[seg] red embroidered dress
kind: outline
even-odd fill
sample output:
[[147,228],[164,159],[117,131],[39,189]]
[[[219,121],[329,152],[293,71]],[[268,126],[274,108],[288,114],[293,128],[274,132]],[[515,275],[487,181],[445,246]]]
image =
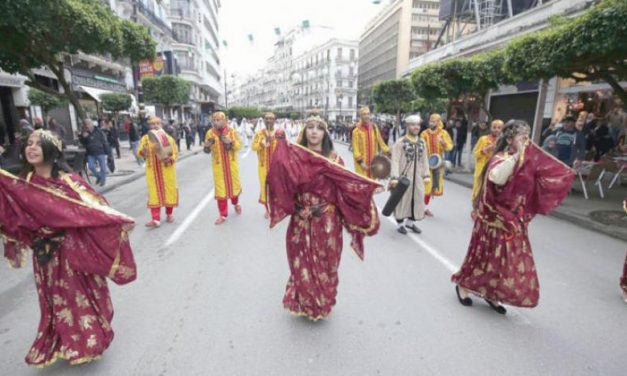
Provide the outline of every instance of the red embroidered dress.
[[[106,206],[105,200],[94,191],[79,176],[66,174],[56,179],[48,179],[33,175],[23,180],[0,169],[0,235],[4,239],[5,256],[13,268],[25,266],[27,250],[34,249],[33,256],[34,273],[41,313],[39,328],[35,341],[25,359],[29,365],[44,366],[54,363],[58,359],[66,359],[72,364],[79,364],[98,358],[109,346],[113,338],[113,332],[110,325],[114,313],[105,278],[109,278],[119,285],[133,281],[136,277],[136,268],[128,239],[128,233],[134,226],[134,220]],[[50,239],[55,239],[61,244],[51,248],[37,246]]]
[[490,159],[484,179],[484,186],[477,211],[477,215],[467,255],[459,271],[452,276],[452,281],[484,298],[514,306],[533,307],[539,303],[539,286],[535,265],[527,232],[528,224],[536,214],[547,214],[559,205],[567,195],[575,176],[574,170],[547,154],[532,143],[515,167],[513,173],[504,185],[499,186],[489,180],[490,171],[505,161],[507,155],[500,153]]
[[334,161],[325,158],[301,146],[281,140],[278,144],[267,180],[269,189],[268,202],[272,228],[287,216],[291,216],[286,236],[287,255],[291,274],[288,281],[283,302],[285,308],[295,314],[305,316],[312,320],[317,320],[328,316],[336,302],[338,279],[338,270],[342,248],[342,229],[346,228],[352,238],[351,246],[360,258],[364,257],[363,236],[376,234],[379,227],[378,214],[372,198],[378,184],[343,168],[340,157],[333,156]]

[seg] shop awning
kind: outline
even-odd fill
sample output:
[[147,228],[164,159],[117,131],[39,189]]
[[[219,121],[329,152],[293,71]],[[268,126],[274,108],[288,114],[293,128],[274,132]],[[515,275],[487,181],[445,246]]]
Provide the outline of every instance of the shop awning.
[[91,87],[87,86],[79,86],[82,90],[98,102],[101,102],[100,95],[106,93],[114,93],[113,91],[105,90]]

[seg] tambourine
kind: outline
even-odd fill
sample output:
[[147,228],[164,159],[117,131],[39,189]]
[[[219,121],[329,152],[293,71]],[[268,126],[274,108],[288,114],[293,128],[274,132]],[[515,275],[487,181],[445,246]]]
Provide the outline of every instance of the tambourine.
[[156,154],[159,160],[164,161],[172,157],[173,153],[173,145],[171,144],[166,132],[161,129],[153,129],[148,132],[148,137],[150,141],[155,147]]
[[386,156],[382,154],[377,154],[372,160],[370,165],[370,169],[371,175],[374,179],[383,180],[389,178],[391,171],[391,160]]

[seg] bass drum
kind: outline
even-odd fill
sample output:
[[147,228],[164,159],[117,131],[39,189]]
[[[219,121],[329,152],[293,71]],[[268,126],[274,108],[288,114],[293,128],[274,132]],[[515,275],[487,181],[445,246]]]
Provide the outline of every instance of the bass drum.
[[372,159],[370,167],[371,176],[375,179],[379,180],[383,180],[389,178],[391,171],[391,160],[386,156],[382,154],[378,154]]
[[390,196],[387,201],[381,213],[386,217],[391,215],[401,200],[403,196],[409,187],[410,185],[410,181],[407,177],[403,177],[399,179],[397,186],[391,191]]

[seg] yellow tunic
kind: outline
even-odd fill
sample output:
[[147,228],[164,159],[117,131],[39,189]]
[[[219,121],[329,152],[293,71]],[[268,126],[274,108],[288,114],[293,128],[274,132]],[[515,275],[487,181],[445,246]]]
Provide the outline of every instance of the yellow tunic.
[[[265,205],[266,203],[266,177],[272,160],[272,156],[277,146],[277,141],[274,137],[275,129],[271,132],[266,129],[261,129],[255,133],[252,145],[252,150],[258,153],[258,171],[260,186],[260,195],[259,202]],[[272,137],[272,143],[270,147],[262,147],[261,142],[268,139],[268,137]]]
[[[206,132],[205,141],[206,142],[213,138],[214,142],[211,148],[213,173],[216,199],[224,199],[238,197],[241,192],[240,175],[237,151],[241,148],[241,143],[237,130],[230,128],[224,128],[221,132],[214,128]],[[220,134],[228,136],[232,141],[233,147],[229,150],[226,149],[224,143],[220,141]]]
[[[137,151],[137,156],[145,159],[146,163],[145,175],[148,191],[148,208],[173,207],[178,206],[178,192],[175,163],[168,165],[164,162],[159,160],[156,153],[155,147],[150,140],[147,134],[141,138]],[[173,152],[172,159],[176,161],[178,154],[175,140],[171,137],[167,136],[170,143],[173,147]]]
[[[427,156],[434,154],[439,154],[443,161],[444,159],[444,153],[451,150],[453,148],[453,144],[449,134],[443,128],[439,128],[434,131],[427,129],[421,133],[421,138],[425,143],[427,151]],[[439,174],[438,188],[434,190],[433,187],[434,178],[433,170],[431,170],[431,179],[425,183],[425,195],[440,196],[443,194],[443,185],[445,170],[444,162],[439,169]],[[441,139],[442,143],[438,141]]]
[[[362,176],[371,177],[370,166],[372,160],[377,153],[377,148],[384,153],[389,153],[390,150],[383,140],[377,127],[372,124],[368,127],[364,126],[360,122],[353,131],[352,136],[352,148],[355,165],[355,171]],[[365,171],[361,168],[360,163],[366,163],[367,170]]]
[[472,196],[473,201],[479,192],[480,185],[481,181],[481,175],[485,166],[489,160],[493,155],[493,153],[486,154],[482,150],[491,145],[495,145],[497,139],[491,135],[486,135],[479,138],[473,150],[473,154],[475,159],[475,165],[473,185]]

